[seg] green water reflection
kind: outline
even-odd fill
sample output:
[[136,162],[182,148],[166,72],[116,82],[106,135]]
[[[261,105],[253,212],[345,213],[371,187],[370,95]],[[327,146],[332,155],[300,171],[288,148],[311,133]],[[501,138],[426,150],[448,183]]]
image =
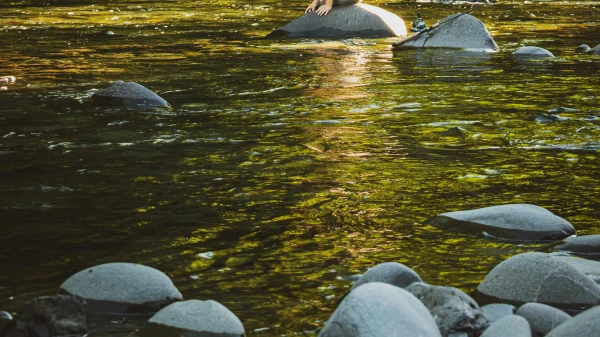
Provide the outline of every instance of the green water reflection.
[[[390,44],[395,39],[301,40],[266,40],[261,37],[303,13],[305,1],[126,1],[5,1],[0,4],[1,75],[15,75],[18,81],[0,93],[1,212],[5,230],[0,237],[0,309],[13,310],[32,296],[51,293],[72,273],[98,263],[124,261],[143,263],[168,273],[187,299],[216,299],[240,317],[250,335],[275,336],[319,329],[352,283],[346,278],[382,261],[398,261],[412,267],[429,283],[457,286],[470,293],[493,266],[513,254],[534,249],[536,245],[500,243],[461,234],[445,233],[422,224],[428,218],[441,212],[509,203],[535,203],[571,221],[581,234],[599,234],[599,124],[598,95],[600,58],[575,54],[573,49],[581,43],[597,44],[599,2],[585,1],[504,2],[472,12],[486,24],[502,50],[494,55],[452,51],[414,51],[392,54]],[[155,112],[99,111],[82,103],[91,93],[117,79],[141,83],[167,99],[175,109]],[[428,23],[471,6],[390,1],[373,3],[410,21],[419,9]],[[547,48],[559,57],[543,62],[517,63],[509,54],[523,44]],[[555,113],[564,119],[549,123],[538,122],[535,117],[557,107],[571,108]],[[208,252],[215,254],[209,259],[197,255]]]

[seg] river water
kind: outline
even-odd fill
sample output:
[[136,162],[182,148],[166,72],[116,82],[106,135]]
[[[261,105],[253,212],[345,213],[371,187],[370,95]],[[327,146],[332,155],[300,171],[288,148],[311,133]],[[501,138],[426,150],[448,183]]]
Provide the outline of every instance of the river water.
[[[473,235],[443,232],[422,223],[438,213],[510,203],[534,203],[570,221],[581,234],[600,234],[600,162],[599,57],[574,54],[576,45],[600,43],[598,21],[600,1],[505,1],[470,12],[484,22],[501,49],[497,53],[421,50],[392,53],[390,44],[396,39],[270,40],[262,37],[302,14],[309,1],[50,1],[1,1],[0,6],[0,75],[15,75],[18,81],[0,92],[0,215],[4,230],[0,236],[0,309],[13,311],[30,298],[54,293],[67,277],[86,267],[109,262],[137,262],[167,272],[186,299],[215,299],[241,318],[249,335],[274,336],[316,333],[351,284],[349,278],[380,262],[397,261],[412,267],[427,283],[454,286],[470,293],[495,265],[514,254],[539,248],[540,244],[519,244],[494,241]],[[168,111],[102,111],[84,104],[88,96],[116,80],[135,81],[158,93],[174,107]],[[448,15],[469,10],[471,5],[394,1],[369,2],[401,16],[409,25],[419,10],[429,25]],[[510,53],[524,44],[549,49],[557,58],[535,62],[516,62]]]

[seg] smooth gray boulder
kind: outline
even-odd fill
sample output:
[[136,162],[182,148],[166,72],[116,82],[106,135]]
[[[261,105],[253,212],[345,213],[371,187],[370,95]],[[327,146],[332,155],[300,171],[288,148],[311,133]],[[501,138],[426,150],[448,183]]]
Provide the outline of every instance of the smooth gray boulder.
[[453,48],[483,51],[494,51],[498,50],[498,46],[482,22],[478,19],[470,14],[458,13],[440,20],[440,26],[425,33],[420,34],[417,38],[401,44],[397,43],[393,44],[393,50],[397,51],[404,49],[427,48]]
[[600,306],[597,306],[580,313],[557,327],[544,337],[583,337],[600,336]]
[[600,235],[587,235],[585,236],[575,236],[564,239],[562,243],[554,247],[557,250],[584,255],[600,255]]
[[544,336],[549,332],[572,317],[570,315],[561,310],[545,304],[537,303],[526,303],[517,310],[515,314],[525,318],[528,322],[531,328],[533,337],[540,337]]
[[559,240],[575,234],[575,229],[570,223],[541,207],[528,204],[508,204],[471,210],[444,213],[427,220],[426,223],[444,229],[450,229],[470,233],[477,233],[502,239],[524,241],[538,241]]
[[492,323],[490,327],[483,332],[480,337],[532,337],[531,333],[531,329],[526,319],[520,316],[513,315],[509,315],[503,317]]
[[405,288],[405,289],[419,299],[429,311],[431,315],[434,319],[440,331],[441,335],[445,337],[460,333],[464,333],[468,336],[478,336],[482,331],[488,327],[489,321],[476,302],[469,296],[460,290],[452,287],[434,286],[423,283],[414,283]]
[[240,337],[245,336],[245,330],[241,322],[238,317],[221,304],[212,300],[203,301],[197,300],[190,300],[173,303],[161,310],[151,317],[145,325],[141,327],[138,333],[138,337],[168,337],[191,336]]
[[597,283],[600,283],[600,262],[588,260],[586,259],[567,256],[561,256],[554,254],[553,256],[560,261],[568,264],[587,276]]
[[282,37],[293,38],[322,37],[327,38],[350,38],[354,37],[369,38],[404,36],[406,35],[406,27],[404,22],[399,16],[375,6],[359,3],[359,4],[347,6],[336,6],[325,16],[318,16],[315,12],[307,13],[270,33],[267,37],[272,38],[278,38]]
[[481,309],[484,313],[488,319],[492,323],[501,318],[505,316],[512,315],[516,312],[516,307],[512,305],[501,303],[491,303],[493,304],[488,304],[481,307]]
[[116,81],[108,87],[95,92],[88,101],[92,105],[100,107],[110,107],[141,110],[145,109],[164,108],[171,108],[170,104],[165,100],[152,91],[137,83],[131,82]]
[[402,288],[404,288],[415,282],[423,282],[419,275],[411,269],[403,264],[395,262],[384,262],[386,263],[381,263],[371,268],[357,280],[352,289],[356,288],[363,284],[371,282],[381,282],[390,284]]
[[360,286],[350,292],[341,302],[318,335],[320,337],[404,337],[409,336],[432,337],[440,337],[440,333],[433,318],[425,306],[416,298],[404,289],[380,282],[372,282]]
[[172,302],[182,300],[182,295],[174,285],[168,276],[156,269],[142,265],[129,263],[109,263],[92,267],[81,271],[68,278],[60,287],[59,292],[78,296],[83,298],[87,301],[86,312],[91,313],[113,313],[117,314],[138,313],[153,313]]
[[600,303],[600,286],[589,277],[569,264],[550,254],[531,252],[514,256],[502,262],[491,271],[477,288],[478,292],[486,296],[503,301],[511,301],[517,303],[539,302],[564,309],[579,309],[596,305]]
[[529,46],[524,46],[516,50],[513,54],[516,58],[532,58],[539,59],[548,58],[552,58],[555,56],[551,52],[545,49],[539,47]]

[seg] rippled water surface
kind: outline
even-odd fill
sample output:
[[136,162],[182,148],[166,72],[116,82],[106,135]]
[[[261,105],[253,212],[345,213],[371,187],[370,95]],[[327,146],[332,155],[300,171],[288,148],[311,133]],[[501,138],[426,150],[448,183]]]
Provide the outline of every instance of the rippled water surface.
[[[415,269],[427,283],[456,286],[470,293],[494,265],[514,254],[535,249],[540,245],[496,242],[471,235],[443,232],[422,223],[438,213],[509,203],[535,203],[571,221],[580,234],[600,234],[600,158],[599,57],[574,54],[578,44],[599,44],[599,1],[505,1],[470,12],[485,23],[501,49],[496,54],[425,50],[391,53],[391,39],[301,40],[263,40],[270,31],[301,15],[308,1],[1,1],[0,5],[0,75],[15,75],[18,81],[0,92],[0,212],[3,231],[0,235],[0,309],[13,311],[31,297],[53,293],[69,275],[94,264],[119,261],[143,263],[168,273],[187,299],[216,299],[240,317],[250,335],[267,336],[310,334],[322,326],[352,282],[347,279],[382,261],[399,261]],[[174,106],[170,111],[110,111],[93,109],[84,102],[94,92],[116,80],[135,81],[157,92]],[[472,6],[390,0],[371,3],[397,14],[410,24],[419,9],[428,24]],[[510,53],[522,45],[542,46],[558,56],[550,61],[515,62]]]

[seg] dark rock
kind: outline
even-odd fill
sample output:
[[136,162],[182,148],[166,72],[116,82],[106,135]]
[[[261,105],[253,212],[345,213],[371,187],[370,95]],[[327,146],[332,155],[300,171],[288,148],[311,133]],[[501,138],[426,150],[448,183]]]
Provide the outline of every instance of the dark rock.
[[480,337],[531,337],[531,329],[526,319],[520,316],[514,315],[508,315],[503,317],[492,323],[490,327],[483,332]]
[[434,318],[442,336],[448,336],[457,333],[465,333],[469,336],[478,336],[489,324],[488,319],[475,301],[469,296],[460,290],[452,287],[433,286],[423,283],[413,283],[405,289],[419,299],[429,311]]
[[125,263],[109,263],[85,269],[73,275],[62,284],[59,291],[65,293],[83,297],[87,302],[87,312],[92,313],[112,313],[116,314],[139,313],[153,313],[172,302],[181,300],[182,296],[167,275],[153,268],[137,264]]
[[513,54],[516,58],[536,58],[534,59],[551,58],[555,56],[549,51],[545,49],[539,47],[529,46],[524,46],[516,50]]
[[126,82],[118,81],[106,88],[98,91],[93,94],[88,102],[91,104],[100,107],[113,107],[131,109],[142,109],[165,108],[170,108],[169,103],[155,93],[140,84],[133,82]]
[[583,337],[600,336],[600,313],[600,306],[597,306],[580,313],[557,327],[544,337]]
[[493,303],[481,307],[481,309],[484,313],[490,322],[494,322],[499,319],[505,316],[512,315],[516,312],[516,307],[512,305],[501,303]]
[[562,257],[557,257],[550,254],[533,252],[516,255],[497,265],[477,288],[478,293],[497,299],[519,303],[538,302],[564,309],[579,309],[596,305],[600,303],[600,286],[587,276],[569,264],[561,260]]
[[579,46],[575,49],[576,54],[577,53],[588,53],[591,49],[587,44],[583,44]]
[[590,54],[596,55],[600,55],[600,44],[598,45],[597,45],[593,48],[588,51],[587,53]]
[[400,263],[394,262],[384,262],[386,263],[381,263],[371,268],[354,284],[353,289],[363,284],[371,282],[381,282],[390,284],[402,288],[404,288],[415,282],[422,282],[422,280],[418,274],[408,267]]
[[319,337],[378,337],[382,336],[391,337],[419,336],[424,337],[440,337],[440,333],[433,318],[424,305],[410,293],[401,288],[384,283],[373,282],[362,285],[351,291],[341,302],[320,332]]
[[402,19],[394,14],[377,7],[365,4],[357,4],[355,5],[334,7],[328,15],[324,16],[319,16],[313,12],[307,13],[270,33],[267,37],[277,38],[282,37],[296,38],[301,37],[315,37],[342,38],[357,37],[368,38],[402,36],[406,35],[406,28]]
[[148,320],[148,321],[138,332],[138,337],[168,337],[191,336],[238,337],[245,336],[245,330],[241,322],[238,317],[221,304],[212,300],[203,301],[195,300],[189,300],[171,304],[158,312]]
[[22,307],[16,320],[2,336],[42,337],[65,336],[73,337],[86,335],[87,331],[87,326],[85,312],[85,301],[79,297],[64,295],[38,297],[29,301]]
[[503,239],[527,241],[559,240],[575,234],[575,230],[570,223],[541,207],[527,204],[510,204],[506,205],[495,206],[472,210],[444,213],[427,220],[426,223],[440,228],[458,230],[464,232],[477,232]]
[[585,255],[589,254],[592,255],[600,255],[600,235],[589,235],[585,236],[569,237],[563,240],[564,243],[554,247],[557,250],[580,254]]
[[544,336],[549,332],[572,317],[566,313],[554,307],[539,303],[526,303],[517,310],[516,315],[523,317],[527,320],[531,328],[533,337],[540,337]]
[[497,50],[498,46],[482,22],[472,15],[458,13],[442,19],[439,27],[434,29],[427,33],[420,34],[416,39],[400,44],[394,44],[394,50],[421,48],[454,48],[486,51],[489,50]]

